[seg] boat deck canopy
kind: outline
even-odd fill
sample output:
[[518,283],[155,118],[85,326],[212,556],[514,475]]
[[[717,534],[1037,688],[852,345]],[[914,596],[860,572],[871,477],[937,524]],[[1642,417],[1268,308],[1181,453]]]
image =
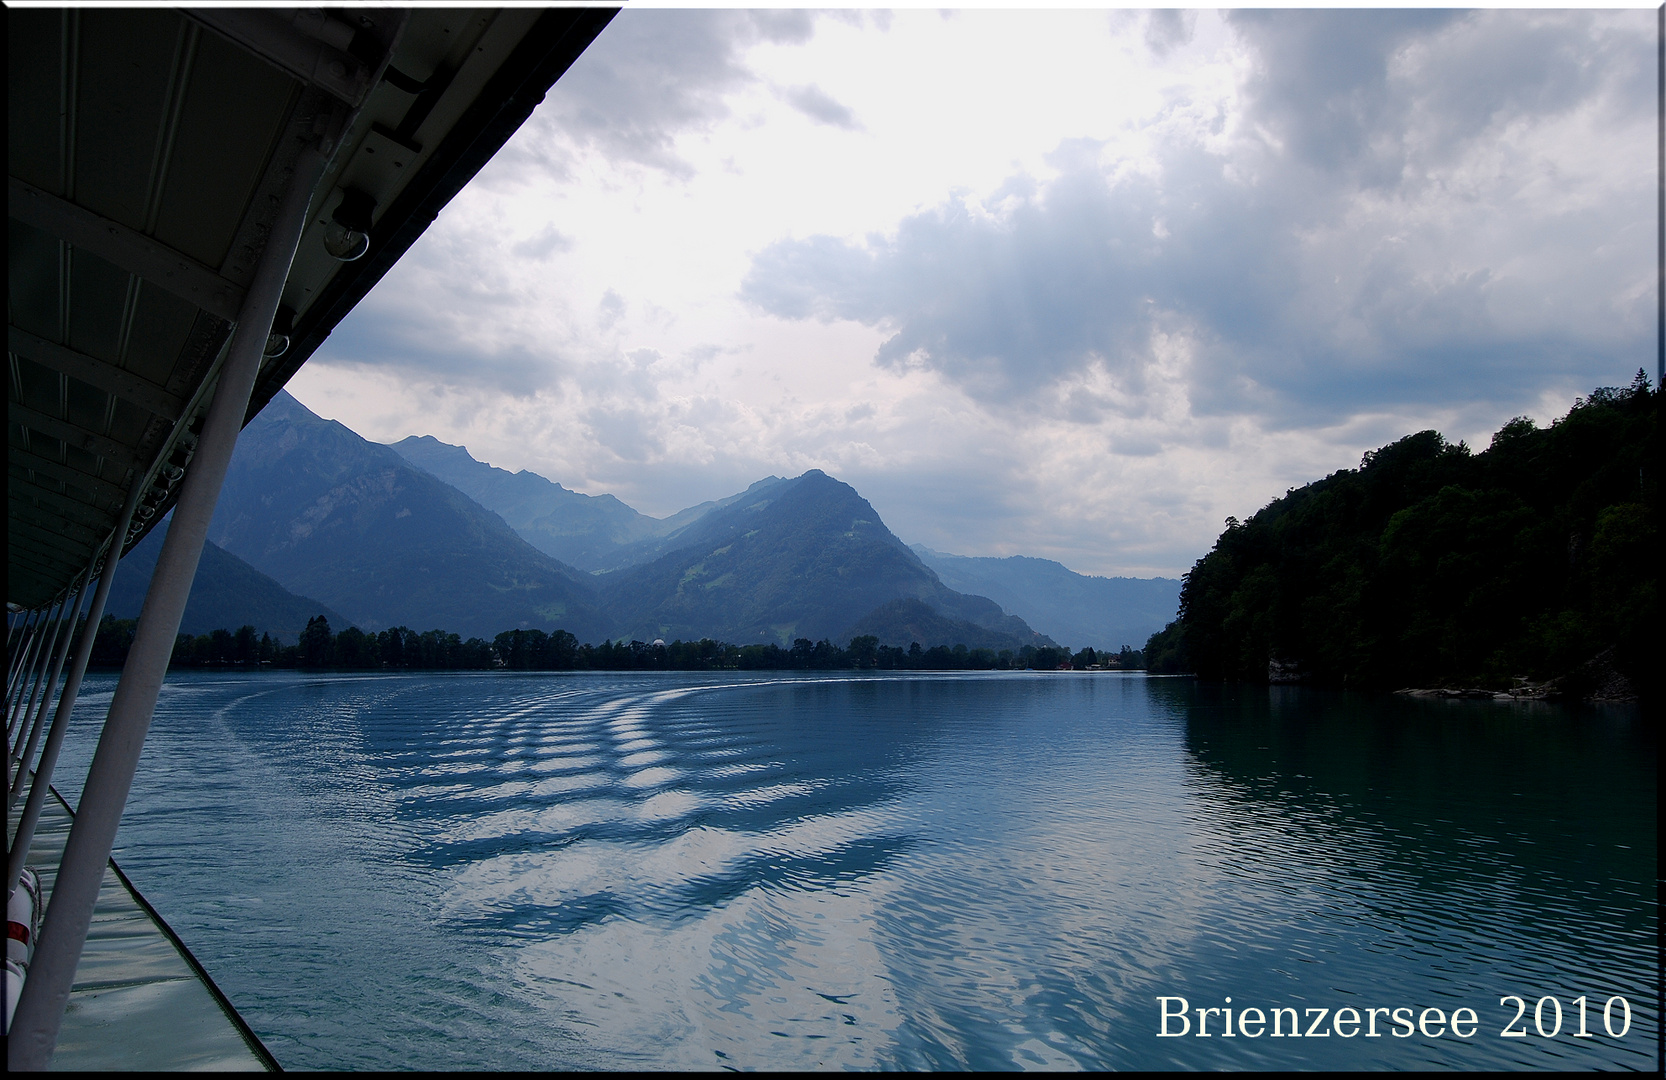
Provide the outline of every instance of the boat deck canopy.
[[[8,543],[7,808],[29,796],[8,827],[8,896],[19,888],[36,836],[53,837],[46,797],[121,556],[176,509],[61,852],[37,935],[25,928],[22,955],[7,954],[7,1069],[42,1069],[52,1063],[89,940],[103,950],[94,928],[111,850],[237,436],[520,125],[612,17],[614,8],[173,9],[107,6],[81,9],[8,8]],[[142,1001],[195,983],[174,973],[138,994],[97,986],[82,999],[143,1029]],[[184,1044],[162,1040],[169,1067],[228,1057],[173,1054]],[[69,1063],[110,1062],[76,1049]]]
[[[315,192],[247,416],[257,413],[515,130],[611,17],[615,9],[8,9],[8,608],[15,611],[49,605],[103,556],[130,492],[141,492],[122,550],[138,542],[174,503],[242,303],[296,162],[305,147],[323,137],[336,152]],[[325,249],[325,233],[363,222],[362,256],[345,262]]]

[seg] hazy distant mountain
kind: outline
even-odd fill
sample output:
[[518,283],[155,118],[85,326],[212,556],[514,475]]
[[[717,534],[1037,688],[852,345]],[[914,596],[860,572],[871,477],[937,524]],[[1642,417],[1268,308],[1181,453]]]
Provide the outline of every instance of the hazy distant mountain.
[[[257,632],[268,633],[287,644],[293,644],[310,618],[323,614],[336,631],[349,625],[348,620],[320,602],[289,592],[278,582],[210,541],[204,547],[179,630],[196,636],[218,629],[236,630],[245,625],[253,625]],[[162,545],[167,528],[158,527],[120,561],[105,611],[117,618],[138,618]]]
[[709,637],[741,643],[774,641],[783,645],[798,637],[843,639],[850,627],[882,605],[897,599],[919,599],[947,618],[963,620],[1035,644],[1050,643],[992,601],[952,591],[887,529],[871,505],[852,488],[815,469],[794,480],[768,480],[703,515],[671,538],[677,547],[651,562],[615,572],[601,579],[602,595],[621,633],[646,640]]
[[1000,558],[959,556],[937,552],[918,544],[911,548],[950,588],[986,595],[1035,628],[1075,648],[1117,649],[1126,644],[1137,648],[1176,617],[1181,583],[1178,579],[1107,578],[1077,574],[1055,561],[1019,556]]
[[210,538],[294,592],[318,598],[367,631],[398,625],[489,637],[502,630],[525,627],[568,629],[583,639],[599,640],[607,625],[597,614],[590,578],[529,545],[498,516],[385,446],[368,442],[339,423],[318,418],[287,393],[280,393],[242,432],[211,527]]
[[919,599],[895,599],[870,612],[847,630],[841,640],[860,635],[876,635],[880,644],[907,648],[915,642],[924,647],[965,645],[970,649],[985,648],[1016,651],[1024,645],[1050,644],[1050,641],[1037,641],[1034,634],[1019,635],[986,628],[967,621],[943,616]]
[[586,571],[617,566],[614,555],[621,547],[662,534],[681,525],[644,516],[612,495],[591,496],[575,492],[531,471],[510,472],[476,460],[464,447],[444,443],[431,436],[411,436],[391,446],[408,461],[453,486],[498,515],[524,539],[545,553]]

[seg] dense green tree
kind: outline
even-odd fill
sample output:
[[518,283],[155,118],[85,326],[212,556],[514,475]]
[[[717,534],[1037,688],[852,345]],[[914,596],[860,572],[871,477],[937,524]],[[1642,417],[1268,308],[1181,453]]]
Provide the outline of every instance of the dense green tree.
[[372,669],[380,666],[377,648],[378,638],[374,635],[367,634],[356,627],[350,626],[335,635],[333,646],[334,662],[336,666],[352,669]]
[[1329,685],[1387,689],[1408,685],[1484,685],[1502,689],[1521,677],[1539,680],[1565,675],[1610,648],[1617,667],[1644,689],[1654,685],[1660,641],[1658,619],[1659,484],[1658,415],[1662,398],[1641,373],[1629,389],[1599,389],[1546,429],[1522,417],[1505,424],[1481,454],[1425,430],[1367,454],[1358,470],[1344,470],[1284,495],[1241,524],[1233,520],[1184,580],[1179,618],[1146,644],[1151,671],[1194,671],[1204,677],[1257,680],[1293,678]]
[[317,668],[328,666],[333,658],[333,636],[326,618],[321,615],[311,618],[300,636],[297,661],[300,667]]
[[254,626],[245,624],[239,628],[234,637],[234,659],[238,664],[249,665],[258,663],[261,658],[259,644]]

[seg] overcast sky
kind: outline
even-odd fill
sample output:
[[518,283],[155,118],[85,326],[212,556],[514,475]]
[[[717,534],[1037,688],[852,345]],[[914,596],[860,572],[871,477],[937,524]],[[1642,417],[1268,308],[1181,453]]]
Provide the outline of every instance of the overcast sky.
[[307,406],[380,442],[429,433],[505,469],[531,469],[580,492],[612,493],[653,516],[817,467],[857,487],[902,539],[958,554],[1050,556],[1083,573],[1178,576],[1209,548],[1228,514],[1244,518],[1288,488],[1358,464],[1362,452],[1425,427],[1479,447],[1512,415],[1549,421],[1580,395],[1654,369],[1656,108],[1654,11],[851,12],[623,10],[551,92],[543,105],[292,381]]

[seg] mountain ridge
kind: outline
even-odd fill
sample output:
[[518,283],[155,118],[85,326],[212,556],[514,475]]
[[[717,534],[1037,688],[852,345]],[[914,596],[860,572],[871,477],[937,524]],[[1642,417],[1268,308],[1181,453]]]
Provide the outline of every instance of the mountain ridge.
[[988,598],[962,595],[948,588],[885,525],[874,508],[851,487],[815,469],[795,479],[758,483],[720,508],[709,511],[676,537],[676,547],[652,561],[603,577],[601,594],[625,632],[645,638],[712,637],[741,644],[773,642],[784,645],[799,637],[818,638],[840,634],[875,609],[897,598],[921,599],[945,615],[979,625],[999,627],[1021,640],[1051,644]]
[[287,393],[280,393],[241,433],[210,529],[210,538],[293,592],[315,597],[367,631],[400,625],[441,628],[467,636],[491,636],[505,629],[562,627],[595,637],[605,631],[589,576],[530,546],[497,515],[383,445],[369,442],[339,423],[321,419]]
[[475,459],[464,447],[442,442],[431,435],[411,436],[389,446],[405,460],[459,490],[498,515],[527,542],[552,557],[588,572],[605,567],[608,554],[620,547],[661,535],[669,529],[663,522],[639,513],[612,494],[592,496],[571,490],[530,470],[511,472]]
[[[486,637],[516,629],[564,630],[585,641],[713,638],[742,645],[849,636],[857,626],[901,626],[922,644],[1016,649],[1058,644],[986,594],[955,588],[887,527],[874,507],[852,487],[815,468],[795,478],[765,477],[734,495],[701,503],[663,519],[646,517],[613,496],[585,496],[526,469],[512,474],[430,436],[411,436],[391,446],[369,442],[338,422],[322,419],[284,392],[247,426],[239,442],[210,531],[211,540],[286,591],[316,598],[313,602],[368,631],[404,625]],[[583,556],[590,572],[558,559],[544,549],[561,545]],[[484,503],[446,478],[466,484]]]

